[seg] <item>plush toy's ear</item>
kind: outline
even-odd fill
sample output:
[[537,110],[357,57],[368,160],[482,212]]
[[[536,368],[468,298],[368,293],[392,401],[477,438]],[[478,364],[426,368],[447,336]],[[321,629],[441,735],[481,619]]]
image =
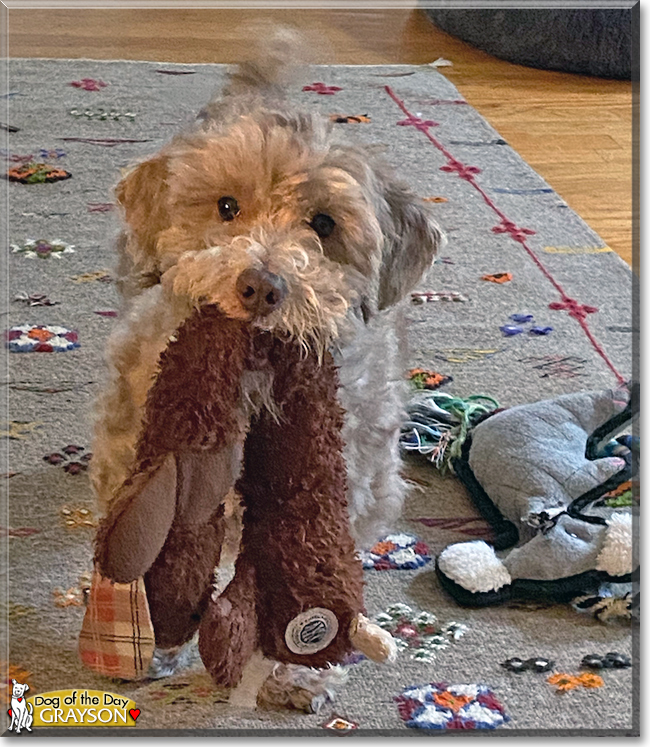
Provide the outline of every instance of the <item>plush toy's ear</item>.
[[380,310],[387,308],[396,303],[414,288],[431,265],[439,247],[444,243],[443,234],[433,219],[428,207],[405,187],[397,182],[389,182],[385,188],[384,196],[390,212],[389,226],[384,227],[385,245],[379,280],[379,292],[378,305]]
[[167,205],[168,180],[168,158],[161,154],[140,163],[127,172],[114,190],[118,203],[124,208],[126,221],[130,229],[131,236],[125,248],[131,257],[136,268],[140,271],[154,272],[156,264],[156,241],[158,236],[169,224]]
[[156,559],[163,547],[176,513],[177,483],[176,459],[169,453],[164,461],[144,472],[137,474],[123,487],[99,529],[96,541],[95,563],[101,575],[119,583],[129,583],[144,575]]

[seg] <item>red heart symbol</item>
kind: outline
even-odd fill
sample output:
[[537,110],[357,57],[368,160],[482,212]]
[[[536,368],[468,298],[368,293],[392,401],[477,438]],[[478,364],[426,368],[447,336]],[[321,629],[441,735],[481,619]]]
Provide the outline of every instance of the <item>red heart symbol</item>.
[[139,716],[141,712],[140,709],[131,709],[130,708],[129,713],[135,722]]
[[8,712],[9,717],[12,717],[12,709],[8,709],[7,714]]
[[22,697],[19,697],[17,698],[18,702],[22,702]]

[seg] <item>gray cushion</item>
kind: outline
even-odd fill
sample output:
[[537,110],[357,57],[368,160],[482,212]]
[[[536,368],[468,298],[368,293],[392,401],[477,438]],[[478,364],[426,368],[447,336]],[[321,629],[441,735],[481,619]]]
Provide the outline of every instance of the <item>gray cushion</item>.
[[632,9],[624,9],[428,9],[424,13],[441,29],[497,57],[522,65],[611,78],[630,79],[632,74]]

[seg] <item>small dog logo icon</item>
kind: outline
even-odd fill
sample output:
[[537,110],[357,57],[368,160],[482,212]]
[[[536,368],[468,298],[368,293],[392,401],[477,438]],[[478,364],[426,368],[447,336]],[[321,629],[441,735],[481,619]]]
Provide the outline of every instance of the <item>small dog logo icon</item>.
[[32,731],[31,726],[33,722],[33,707],[31,703],[27,704],[24,694],[30,687],[26,684],[21,684],[12,678],[12,687],[11,707],[8,711],[8,714],[11,718],[10,731],[15,729],[16,733],[20,733],[23,728],[30,732]]

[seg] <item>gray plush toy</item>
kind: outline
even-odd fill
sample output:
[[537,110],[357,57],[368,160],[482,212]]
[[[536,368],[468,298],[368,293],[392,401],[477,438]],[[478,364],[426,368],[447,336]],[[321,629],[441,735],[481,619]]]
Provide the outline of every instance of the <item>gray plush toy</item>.
[[[582,595],[596,594],[601,584],[629,582],[638,565],[633,555],[632,508],[614,508],[601,498],[636,473],[636,460],[630,436],[612,440],[632,419],[638,408],[638,388],[625,387],[611,391],[570,394],[553,399],[495,412],[474,427],[463,445],[461,456],[451,460],[455,472],[469,490],[479,510],[492,525],[496,536],[492,545],[480,540],[449,545],[437,558],[437,572],[442,584],[459,603],[471,606],[497,604],[510,599],[540,599],[565,602]],[[508,553],[497,552],[515,546]]]

